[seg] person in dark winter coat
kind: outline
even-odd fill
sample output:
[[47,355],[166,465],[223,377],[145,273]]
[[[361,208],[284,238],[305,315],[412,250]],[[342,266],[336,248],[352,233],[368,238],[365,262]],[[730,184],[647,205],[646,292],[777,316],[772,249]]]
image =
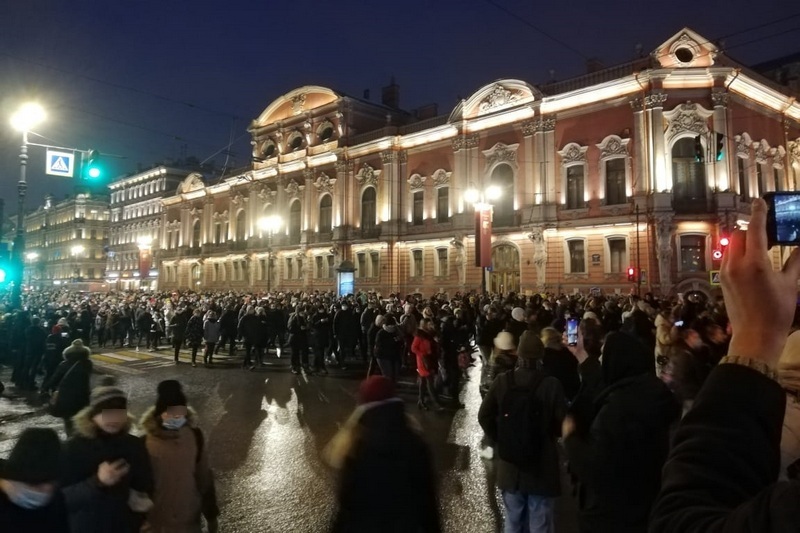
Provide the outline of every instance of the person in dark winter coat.
[[[186,342],[191,349],[191,357],[192,361],[196,361],[196,356],[199,349],[203,342],[203,337],[204,333],[202,312],[200,309],[196,309],[187,323],[186,328]],[[176,355],[176,364],[179,362]]]
[[[561,495],[559,459],[557,443],[566,409],[566,403],[562,386],[558,379],[548,376],[539,366],[544,355],[544,346],[533,330],[522,333],[517,351],[517,368],[498,376],[493,382],[480,407],[478,419],[491,444],[499,448],[496,485],[502,492],[506,513],[505,532],[534,532],[555,531],[554,521],[555,499]],[[498,421],[504,414],[503,409],[504,401],[512,384],[512,373],[514,387],[531,391],[534,387],[540,415],[537,426],[541,432],[541,445],[535,464],[519,465],[503,459],[503,443],[498,441]]]
[[31,321],[31,325],[26,328],[25,333],[25,362],[21,385],[25,389],[32,390],[36,388],[36,378],[44,356],[46,347],[46,341],[48,334],[39,317],[33,317]]
[[187,311],[182,309],[177,312],[170,320],[170,330],[174,351],[174,360],[176,364],[179,362],[179,358],[180,350],[186,338],[187,326],[188,322],[187,315]]
[[299,374],[301,366],[306,373],[310,373],[309,360],[309,335],[310,325],[307,316],[306,310],[304,304],[298,304],[294,313],[291,314],[288,321],[288,330],[290,335],[291,355],[291,371],[295,374]]
[[332,337],[332,318],[325,305],[320,305],[317,310],[313,315],[311,320],[314,342],[313,350],[314,354],[314,372],[323,375],[327,374],[325,359],[328,354],[328,352]]
[[359,406],[328,446],[325,453],[328,463],[339,471],[338,509],[331,529],[331,533],[406,533],[440,533],[441,527],[438,512],[436,485],[430,452],[421,435],[421,431],[405,412],[403,400],[396,397],[393,382],[382,376],[372,376],[363,382],[359,390]]
[[541,339],[545,347],[544,356],[542,362],[543,369],[550,375],[558,379],[561,383],[566,397],[568,401],[572,401],[577,394],[581,383],[580,376],[578,370],[578,362],[572,354],[562,342],[562,334],[554,328],[544,328],[541,333]]
[[70,532],[67,512],[62,493],[58,489],[58,481],[61,476],[61,444],[57,435],[53,430],[44,428],[27,428],[20,436],[10,454],[8,460],[0,460],[0,532],[51,533],[66,533]]
[[90,359],[90,350],[84,346],[81,339],[76,339],[63,353],[63,361],[51,379],[43,385],[43,391],[52,393],[50,414],[63,419],[67,436],[71,436],[74,428],[73,417],[80,411],[89,404],[91,387],[90,382],[93,365]]
[[129,433],[132,422],[128,414],[126,396],[121,390],[112,385],[107,384],[92,390],[90,405],[74,416],[76,435],[67,442],[64,454],[65,471],[63,478],[63,491],[70,516],[70,524],[73,531],[84,533],[107,533],[111,531],[122,533],[139,533],[146,512],[152,507],[153,480],[149,458],[143,440]]
[[[211,311],[208,316],[203,325],[204,331],[204,340],[206,345],[204,352],[204,365],[207,366],[212,364],[212,360],[216,345],[219,341],[221,332],[221,327],[219,323],[215,312]],[[195,366],[195,359],[192,360],[192,365]]]
[[[220,341],[216,348],[216,353],[218,354],[221,348],[228,344],[229,348],[229,355],[232,357],[235,353],[238,319],[237,312],[233,306],[229,306],[222,314],[219,321],[221,328],[221,336]],[[265,330],[264,335],[268,334]]]
[[260,319],[256,316],[254,307],[251,305],[246,308],[244,316],[240,319],[238,327],[238,332],[243,341],[245,350],[245,356],[243,362],[243,368],[253,370],[252,357],[255,349],[259,341],[261,324]]
[[339,348],[340,366],[344,365],[348,358],[354,358],[354,351],[360,337],[360,327],[359,318],[350,307],[347,302],[344,302],[339,311],[335,314],[333,322],[333,332]]
[[624,332],[615,332],[608,336],[603,347],[602,369],[606,387],[596,400],[597,410],[588,436],[575,432],[575,422],[568,416],[563,428],[564,443],[571,469],[585,488],[586,499],[579,502],[581,532],[643,533],[647,532],[650,509],[660,487],[661,473],[669,448],[669,430],[680,414],[680,406],[668,388],[655,375],[651,349],[645,346],[636,338]]
[[217,532],[217,518],[219,514],[214,487],[213,474],[209,465],[204,436],[197,424],[197,415],[190,407],[179,382],[171,379],[159,383],[156,405],[148,410],[141,419],[141,426],[146,432],[144,440],[152,464],[155,483],[153,506],[148,513],[142,533],[201,533],[201,514],[205,517],[211,533]]
[[376,334],[374,345],[374,355],[381,371],[382,375],[394,383],[396,383],[405,348],[405,344],[402,332],[399,331],[395,317],[392,315],[385,315],[382,326]]

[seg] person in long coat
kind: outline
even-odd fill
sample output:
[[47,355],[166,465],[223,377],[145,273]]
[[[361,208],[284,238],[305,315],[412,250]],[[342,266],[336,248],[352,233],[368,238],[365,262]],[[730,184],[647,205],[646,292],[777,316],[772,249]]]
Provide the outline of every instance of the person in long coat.
[[89,404],[91,387],[90,383],[93,365],[90,359],[90,350],[84,346],[81,339],[76,339],[63,352],[63,361],[54,374],[43,386],[43,392],[51,392],[51,398],[50,414],[63,419],[66,433],[68,437],[73,434],[74,426],[73,417]]

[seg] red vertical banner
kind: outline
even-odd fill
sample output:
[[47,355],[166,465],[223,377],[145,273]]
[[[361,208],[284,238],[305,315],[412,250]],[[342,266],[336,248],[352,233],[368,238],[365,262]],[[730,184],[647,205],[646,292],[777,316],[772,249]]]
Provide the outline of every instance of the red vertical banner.
[[151,267],[152,260],[151,251],[148,247],[140,250],[139,257],[139,266],[140,278],[144,279],[148,277]]
[[478,218],[478,228],[476,228],[476,266],[485,267],[490,267],[492,263],[491,259],[492,241],[492,209],[491,205],[485,204],[480,206]]

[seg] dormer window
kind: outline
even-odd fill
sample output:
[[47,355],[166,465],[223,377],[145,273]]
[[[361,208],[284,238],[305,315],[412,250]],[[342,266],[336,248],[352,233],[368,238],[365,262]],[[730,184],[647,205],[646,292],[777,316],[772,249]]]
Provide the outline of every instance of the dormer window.
[[317,129],[317,134],[319,138],[323,143],[327,142],[333,138],[334,134],[334,126],[329,120],[325,120]]
[[676,49],[674,53],[676,58],[680,63],[687,64],[691,63],[694,59],[694,52],[690,48],[686,47],[681,47]]
[[264,158],[270,158],[275,156],[277,152],[277,148],[275,144],[272,140],[268,140],[263,146],[262,150],[262,154]]
[[288,146],[290,153],[301,149],[303,145],[303,137],[301,133],[296,132],[288,139]]

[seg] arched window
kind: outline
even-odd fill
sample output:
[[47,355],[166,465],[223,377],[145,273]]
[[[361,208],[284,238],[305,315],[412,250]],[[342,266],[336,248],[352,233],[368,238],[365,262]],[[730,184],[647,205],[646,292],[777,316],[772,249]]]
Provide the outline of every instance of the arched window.
[[369,234],[374,231],[376,224],[376,191],[374,187],[367,187],[362,194],[361,207],[361,222],[362,234]]
[[289,235],[289,240],[290,244],[299,244],[301,235],[301,205],[299,200],[295,200],[290,206],[289,227],[288,225]]
[[214,227],[215,227],[214,234],[214,243],[219,245],[222,241],[222,224],[220,221],[216,221]]
[[191,247],[199,248],[201,244],[201,224],[200,219],[196,219],[193,224],[192,236]]
[[319,233],[330,233],[332,230],[332,198],[330,194],[325,194],[320,201],[319,220]]
[[241,210],[237,213],[236,220],[236,242],[244,242],[246,239],[246,221],[245,223],[246,215],[245,210]]
[[201,274],[201,268],[199,264],[196,264],[192,266],[191,273],[192,280],[194,284],[198,285],[200,284]]
[[494,210],[493,221],[493,226],[510,226],[514,224],[515,217],[514,206],[514,172],[511,166],[506,164],[500,164],[495,167],[492,172],[490,182],[492,186],[499,187],[501,193],[499,198],[493,201]]
[[696,161],[695,150],[695,139],[690,137],[679,139],[672,148],[673,205],[676,211],[684,211],[703,210],[706,206],[706,194],[707,189],[704,163]]

